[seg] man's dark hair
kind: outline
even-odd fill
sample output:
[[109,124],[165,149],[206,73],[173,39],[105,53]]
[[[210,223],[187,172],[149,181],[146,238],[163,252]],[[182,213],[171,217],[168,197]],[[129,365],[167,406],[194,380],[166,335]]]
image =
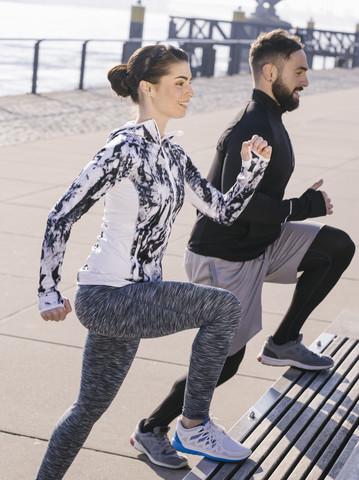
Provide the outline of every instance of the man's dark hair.
[[258,77],[262,72],[262,67],[266,64],[271,63],[279,66],[279,60],[288,60],[293,53],[304,48],[304,46],[299,36],[291,35],[286,31],[282,29],[278,29],[267,33],[261,33],[255,41],[251,45],[249,56],[249,61],[254,78]]

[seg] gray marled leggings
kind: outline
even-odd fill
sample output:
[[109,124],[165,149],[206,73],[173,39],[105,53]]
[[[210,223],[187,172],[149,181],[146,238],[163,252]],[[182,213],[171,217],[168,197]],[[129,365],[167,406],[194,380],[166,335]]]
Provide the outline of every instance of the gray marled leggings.
[[192,347],[183,414],[190,419],[201,419],[208,416],[212,395],[240,320],[241,306],[235,296],[228,291],[217,288],[187,283],[171,282],[148,282],[129,285],[121,288],[94,285],[80,286],[76,294],[75,305],[76,314],[83,325],[89,330],[84,350],[81,384],[78,399],[62,417],[54,429],[44,458],[37,476],[37,480],[61,480],[90,433],[94,424],[107,409],[115,397],[133,361],[141,338],[154,338],[193,328],[199,328]]

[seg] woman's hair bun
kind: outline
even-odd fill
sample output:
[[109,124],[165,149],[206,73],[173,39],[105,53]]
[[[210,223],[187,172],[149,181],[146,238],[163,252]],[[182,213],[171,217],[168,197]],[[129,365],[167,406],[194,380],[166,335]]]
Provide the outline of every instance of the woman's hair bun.
[[120,64],[110,69],[107,75],[107,77],[111,85],[112,90],[119,96],[126,97],[131,95],[128,84],[127,65],[125,64]]

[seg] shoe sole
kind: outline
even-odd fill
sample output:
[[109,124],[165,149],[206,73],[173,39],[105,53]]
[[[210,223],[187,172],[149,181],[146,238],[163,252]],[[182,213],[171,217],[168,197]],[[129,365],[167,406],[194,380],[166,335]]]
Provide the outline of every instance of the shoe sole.
[[175,466],[168,464],[164,463],[154,459],[151,455],[145,448],[142,444],[137,441],[132,435],[130,438],[130,442],[132,446],[142,453],[144,453],[149,459],[153,464],[163,467],[173,469],[180,469],[185,467],[189,465],[187,460],[185,461],[181,464],[177,466]]
[[229,459],[221,457],[218,457],[207,454],[207,453],[189,449],[189,448],[184,447],[182,443],[178,442],[177,440],[173,438],[171,443],[172,443],[173,448],[178,451],[180,451],[184,453],[196,455],[203,456],[210,459],[223,462],[237,463],[246,460],[250,456],[252,452],[251,452],[247,455],[241,458],[233,459]]
[[265,365],[272,366],[288,366],[295,367],[301,369],[316,371],[317,370],[325,370],[329,369],[334,366],[334,361],[331,365],[321,366],[307,365],[297,361],[289,359],[276,359],[262,355],[257,356],[257,360],[261,363]]

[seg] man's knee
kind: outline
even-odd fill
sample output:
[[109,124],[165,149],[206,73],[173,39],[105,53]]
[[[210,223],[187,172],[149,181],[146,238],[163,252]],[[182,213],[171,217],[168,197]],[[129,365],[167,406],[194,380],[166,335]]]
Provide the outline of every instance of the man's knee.
[[350,236],[346,232],[341,230],[337,230],[336,241],[336,247],[335,251],[336,251],[338,257],[340,257],[341,261],[348,266],[350,263],[354,255],[356,247]]
[[356,247],[350,236],[344,231],[340,229],[325,225],[320,231],[314,240],[311,247],[329,255],[331,259],[344,266],[348,266],[354,255]]

